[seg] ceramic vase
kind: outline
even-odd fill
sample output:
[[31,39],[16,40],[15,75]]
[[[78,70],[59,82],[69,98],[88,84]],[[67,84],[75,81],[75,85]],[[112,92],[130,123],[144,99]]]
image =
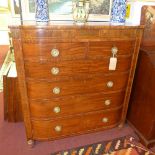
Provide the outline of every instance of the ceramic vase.
[[121,25],[125,24],[126,9],[126,0],[113,0],[111,14],[111,24],[116,25]]
[[74,0],[72,5],[74,6],[72,6],[73,12],[73,17],[75,24],[81,25],[86,23],[88,18],[89,12],[89,2],[90,4],[89,0],[84,1],[82,0]]
[[35,16],[36,22],[45,22],[45,23],[49,21],[49,15],[48,4],[48,0],[36,0],[36,9]]

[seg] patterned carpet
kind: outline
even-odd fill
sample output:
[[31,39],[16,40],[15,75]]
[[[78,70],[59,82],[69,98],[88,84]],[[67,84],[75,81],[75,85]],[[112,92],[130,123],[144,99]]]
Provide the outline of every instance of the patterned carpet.
[[154,153],[147,149],[135,139],[136,138],[129,136],[125,136],[127,137],[122,137],[118,139],[115,139],[111,141],[106,141],[93,144],[80,147],[67,150],[66,150],[59,152],[53,153],[50,155],[155,155],[155,153]]

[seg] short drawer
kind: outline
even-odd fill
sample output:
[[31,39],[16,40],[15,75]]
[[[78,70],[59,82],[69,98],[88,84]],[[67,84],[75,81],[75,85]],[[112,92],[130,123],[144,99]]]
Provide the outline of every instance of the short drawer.
[[[116,70],[109,71],[109,66],[110,56],[109,58],[105,58],[101,60],[84,60],[86,61],[81,60],[71,61],[53,62],[40,63],[30,62],[25,62],[25,68],[26,76],[31,78],[46,79],[51,79],[56,78],[57,80],[61,77],[70,77],[75,76],[75,77],[86,74],[102,73],[124,72],[129,70],[131,65],[131,61],[132,55],[128,56],[121,56],[117,58],[118,60],[116,68]],[[59,80],[63,80],[62,78]]]
[[64,60],[70,60],[83,59],[85,58],[88,47],[88,43],[82,42],[78,42],[76,43],[53,43],[47,44],[49,43],[39,44],[33,44],[23,43],[23,56],[24,60],[33,61],[39,61],[41,62],[49,60],[53,61]]
[[108,92],[120,90],[125,89],[128,79],[128,72],[124,72],[126,73],[112,74],[105,75],[99,76],[95,75],[89,79],[84,80],[78,79],[80,80],[72,80],[64,82],[52,82],[43,80],[39,80],[39,81],[31,79],[27,80],[27,85],[28,95],[30,99],[38,99],[42,98],[45,99],[49,99],[55,97],[63,96],[67,95],[78,94],[100,92]]
[[88,58],[93,59],[101,59],[105,57],[106,56],[112,56],[112,50],[113,48],[117,48],[117,54],[115,54],[119,56],[122,55],[131,55],[133,53],[135,44],[133,40],[129,41],[131,40],[124,40],[120,41],[107,41],[93,42],[89,42],[89,47]]
[[109,109],[119,107],[122,103],[123,105],[124,95],[124,91],[120,91],[118,92],[106,94],[104,93],[97,93],[81,95],[68,96],[64,97],[54,98],[50,100],[30,100],[30,105],[31,117],[36,118],[62,117],[63,116],[72,115],[89,112],[94,111]]
[[92,130],[99,130],[108,128],[113,127],[119,124],[121,117],[122,110],[121,108],[117,110],[105,111],[103,111],[88,113],[84,115],[79,115],[72,117],[65,117],[61,119],[51,120],[36,120],[32,119],[33,137],[33,139],[43,140],[48,139],[52,139],[61,137],[70,136],[74,134],[81,133],[87,133],[91,131]]

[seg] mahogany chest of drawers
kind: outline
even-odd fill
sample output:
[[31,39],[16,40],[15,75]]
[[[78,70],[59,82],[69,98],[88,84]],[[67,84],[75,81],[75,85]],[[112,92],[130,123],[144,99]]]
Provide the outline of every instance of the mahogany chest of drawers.
[[[123,125],[126,117],[127,108],[138,55],[139,47],[143,30],[143,26],[111,26],[92,24],[79,27],[71,24],[61,25],[56,24],[52,25],[46,26],[38,26],[32,25],[12,26],[10,29],[12,34],[20,89],[21,93],[22,105],[24,119],[28,143],[32,145],[32,140],[44,140],[55,139],[73,135],[86,133],[95,131],[99,131],[121,125]],[[117,59],[116,69],[112,70],[109,70],[110,58],[113,57]]]

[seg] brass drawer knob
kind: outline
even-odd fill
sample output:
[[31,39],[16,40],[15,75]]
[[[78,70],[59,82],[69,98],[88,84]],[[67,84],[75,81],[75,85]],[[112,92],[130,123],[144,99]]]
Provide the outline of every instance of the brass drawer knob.
[[59,50],[57,49],[52,49],[51,52],[52,57],[58,57],[59,55]]
[[55,87],[54,89],[53,87],[53,93],[55,94],[59,94],[60,92],[60,88],[59,87]]
[[107,123],[108,122],[108,118],[106,117],[105,116],[102,120],[103,123]]
[[117,54],[118,50],[118,48],[116,47],[112,47],[111,51],[113,55],[113,56]]
[[104,102],[106,106],[109,106],[111,104],[111,100],[105,100],[105,102]]
[[56,106],[56,108],[55,106],[53,110],[54,112],[55,113],[59,113],[61,111],[60,107]]
[[55,131],[58,132],[60,132],[62,129],[62,127],[58,125],[58,126],[55,127]]
[[55,67],[54,66],[51,70],[51,72],[53,75],[57,75],[59,72],[59,68]]
[[107,83],[107,87],[110,88],[112,88],[114,84],[113,81],[108,81]]

